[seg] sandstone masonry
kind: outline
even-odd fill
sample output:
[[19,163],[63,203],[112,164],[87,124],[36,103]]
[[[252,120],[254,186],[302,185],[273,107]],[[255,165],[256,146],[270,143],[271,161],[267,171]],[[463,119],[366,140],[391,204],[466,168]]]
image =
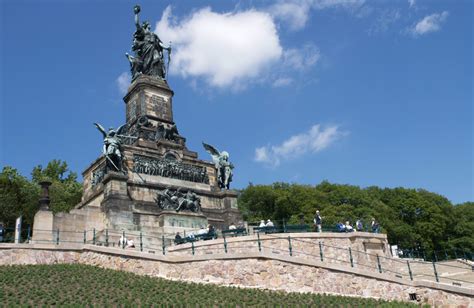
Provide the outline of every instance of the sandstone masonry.
[[415,293],[419,296],[420,302],[442,307],[474,307],[474,290],[426,281],[412,281],[390,277],[385,274],[375,273],[334,264],[327,264],[296,257],[280,256],[265,252],[259,252],[243,254],[228,254],[172,256],[155,254],[88,245],[79,245],[1,244],[0,249],[0,265],[30,264],[80,263],[112,269],[128,271],[138,274],[184,281],[276,290],[295,292],[328,293],[349,296],[381,298],[387,300],[409,301],[409,293]]

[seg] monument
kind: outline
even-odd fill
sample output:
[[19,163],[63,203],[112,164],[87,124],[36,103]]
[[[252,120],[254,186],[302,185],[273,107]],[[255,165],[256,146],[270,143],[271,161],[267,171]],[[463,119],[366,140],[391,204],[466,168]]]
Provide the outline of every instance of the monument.
[[229,159],[229,155],[226,151],[221,152],[211,145],[203,143],[204,149],[211,154],[213,162],[199,159],[197,153],[188,149],[186,145],[186,138],[180,134],[173,118],[173,92],[167,81],[169,64],[171,57],[171,47],[163,44],[158,35],[152,32],[149,23],[145,21],[140,25],[139,16],[140,8],[137,4],[134,8],[136,30],[133,35],[132,54],[125,53],[130,65],[132,80],[124,99],[125,105],[125,123],[117,128],[106,129],[98,123],[93,123],[103,137],[103,154],[88,166],[83,173],[84,191],[81,202],[69,214],[61,213],[54,215],[52,229],[73,228],[79,230],[94,229],[98,236],[106,230],[140,231],[146,234],[160,235],[195,229],[211,224],[218,229],[227,228],[232,222],[237,223],[242,221],[242,217],[237,208],[237,192],[229,189],[234,167]]

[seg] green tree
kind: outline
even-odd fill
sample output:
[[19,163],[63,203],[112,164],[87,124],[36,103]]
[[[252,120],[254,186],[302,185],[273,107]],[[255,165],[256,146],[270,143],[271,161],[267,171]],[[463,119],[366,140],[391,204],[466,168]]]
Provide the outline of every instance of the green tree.
[[252,221],[256,221],[274,216],[275,207],[275,203],[277,196],[276,192],[271,186],[263,185],[256,185],[250,184],[241,194],[239,198],[239,207],[243,215],[245,220]]
[[374,186],[363,189],[357,186],[334,184],[324,181],[315,186],[281,183],[275,183],[271,185],[250,185],[241,192],[238,204],[244,214],[244,218],[251,222],[255,222],[261,219],[285,220],[291,223],[299,223],[301,216],[308,223],[312,221],[316,210],[320,210],[323,220],[323,227],[333,227],[336,222],[350,221],[353,225],[357,219],[362,219],[367,227],[373,217],[379,222],[387,236],[390,243],[397,244],[402,248],[417,248],[427,251],[461,248],[474,251],[474,202],[468,202],[455,207],[446,197],[422,189],[392,188],[381,188]]
[[461,249],[462,248],[470,251],[471,253],[474,252],[474,202],[465,202],[467,203],[460,204],[454,207],[453,214],[453,231],[451,235],[450,234],[449,244],[451,248]]
[[50,207],[54,213],[61,212],[68,212],[81,201],[82,191],[82,184],[77,181],[77,174],[69,170],[66,162],[59,160],[51,160],[44,169],[41,165],[34,167],[32,174],[32,181],[37,184],[44,180],[48,180],[52,182],[50,189],[50,194],[51,202]]
[[24,221],[28,224],[32,223],[34,214],[38,206],[39,187],[31,182],[26,178],[18,173],[18,171],[10,166],[5,166],[0,174],[0,221],[6,225],[12,227],[15,223],[15,219],[21,215],[23,215]]
[[78,182],[76,173],[68,171],[67,163],[60,160],[53,160],[44,168],[40,165],[33,169],[31,181],[17,172],[17,170],[8,166],[4,167],[0,175],[0,222],[4,222],[8,226],[13,226],[17,217],[22,215],[25,224],[32,224],[34,216],[38,208],[38,204],[40,193],[39,181],[48,180],[52,182],[50,189],[51,204],[50,205],[53,212],[67,212],[80,202],[82,194],[82,185]]

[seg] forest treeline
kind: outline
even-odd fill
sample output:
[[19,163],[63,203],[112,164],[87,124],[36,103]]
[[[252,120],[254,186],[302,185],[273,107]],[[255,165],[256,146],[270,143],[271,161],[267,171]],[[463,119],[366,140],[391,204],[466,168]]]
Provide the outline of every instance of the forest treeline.
[[[390,244],[397,244],[403,248],[418,248],[426,251],[458,248],[474,252],[474,202],[470,202],[454,205],[444,196],[421,189],[367,187],[363,188],[351,185],[334,184],[324,181],[316,186],[284,183],[275,183],[271,185],[251,185],[240,191],[238,203],[246,221],[257,222],[263,219],[271,219],[277,223],[284,220],[291,224],[298,224],[302,221],[308,224],[312,224],[315,211],[319,210],[323,219],[323,226],[332,227],[338,222],[350,221],[353,225],[357,219],[362,219],[367,227],[373,217],[379,222],[383,232],[387,234]],[[5,166],[0,173],[0,219],[6,226],[13,227],[16,217],[22,215],[26,225],[32,224],[34,215],[38,209],[38,201],[40,193],[39,182],[46,179],[52,182],[50,189],[51,201],[50,207],[55,212],[69,211],[80,202],[82,194],[82,185],[77,179],[77,174],[69,170],[66,162],[59,160],[53,160],[44,167],[40,165],[33,168],[30,179],[20,174],[15,168]]]
[[383,233],[387,234],[389,242],[408,249],[422,249],[426,251],[450,249],[456,248],[474,251],[474,202],[468,202],[458,205],[454,205],[444,196],[421,189],[393,188],[381,188],[374,186],[365,188],[349,185],[334,184],[324,181],[316,186],[284,183],[275,183],[271,185],[255,185],[251,184],[241,192],[238,203],[246,221],[257,222],[263,219],[271,219],[275,221],[285,221],[291,224],[299,224],[303,219],[306,224],[312,224],[316,209],[319,210],[323,220],[323,226],[332,227],[338,222],[350,221],[353,226],[357,219],[362,219],[366,226],[370,224],[372,218],[376,219],[380,224]]

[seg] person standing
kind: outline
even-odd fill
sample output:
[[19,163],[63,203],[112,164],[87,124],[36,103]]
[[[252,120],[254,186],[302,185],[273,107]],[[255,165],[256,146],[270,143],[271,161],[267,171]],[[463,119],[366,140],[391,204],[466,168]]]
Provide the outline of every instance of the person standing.
[[353,232],[354,230],[352,226],[349,221],[346,221],[345,226],[345,231],[348,232]]
[[373,234],[374,233],[379,233],[379,225],[377,221],[376,222],[375,218],[372,218],[371,226]]
[[322,216],[321,218],[319,210],[317,210],[313,220],[317,230],[317,232],[322,232]]
[[174,244],[181,244],[183,241],[181,236],[179,232],[177,232],[175,236],[174,242],[176,243]]

